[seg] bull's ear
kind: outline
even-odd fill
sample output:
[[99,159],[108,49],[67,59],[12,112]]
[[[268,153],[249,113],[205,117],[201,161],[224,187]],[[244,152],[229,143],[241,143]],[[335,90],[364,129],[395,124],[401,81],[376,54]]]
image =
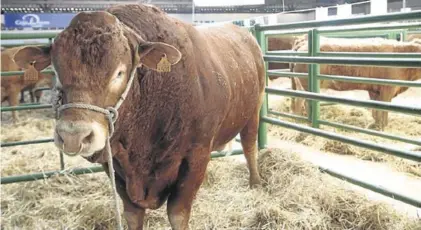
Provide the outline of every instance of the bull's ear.
[[181,52],[176,48],[174,46],[170,45],[160,42],[147,42],[138,46],[138,50],[141,64],[145,65],[149,68],[156,70],[158,64],[165,55],[171,65],[177,64],[180,60],[182,56]]
[[51,64],[51,59],[50,54],[51,46],[27,46],[17,51],[13,58],[13,59],[18,66],[25,69],[27,68],[29,64],[34,64],[35,69],[39,71],[43,70]]

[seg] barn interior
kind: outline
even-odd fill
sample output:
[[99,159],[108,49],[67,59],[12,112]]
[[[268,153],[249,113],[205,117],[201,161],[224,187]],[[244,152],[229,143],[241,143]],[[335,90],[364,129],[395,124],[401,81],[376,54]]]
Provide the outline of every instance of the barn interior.
[[[314,104],[314,100],[305,101],[310,108],[308,114],[300,116],[291,112],[294,93],[292,79],[300,74],[291,70],[290,62],[268,61],[278,59],[285,60],[292,57],[299,61],[305,55],[292,52],[293,44],[280,47],[286,35],[301,35],[315,29],[330,36],[344,39],[388,39],[421,47],[421,0],[257,0],[246,5],[234,2],[217,5],[208,1],[191,0],[100,1],[3,0],[1,4],[1,51],[16,46],[54,43],[54,37],[66,27],[70,18],[83,11],[103,10],[110,6],[124,3],[154,4],[169,15],[196,26],[231,23],[251,29],[262,48],[268,70],[267,87],[280,95],[267,94],[265,113],[260,124],[266,123],[264,135],[266,144],[258,152],[258,168],[264,182],[261,188],[251,189],[248,186],[248,172],[238,135],[233,141],[233,146],[215,154],[208,166],[205,181],[200,188],[193,205],[190,229],[390,229],[421,230],[421,79],[409,80],[402,77],[384,84],[410,85],[408,89],[384,103],[370,99],[370,94],[365,90],[341,91],[322,87],[306,89],[324,99]],[[2,86],[2,105],[1,105],[1,229],[116,229],[115,209],[111,182],[99,164],[92,164],[81,157],[71,157],[61,154],[53,142],[55,115],[51,108],[51,85],[42,83],[32,90],[22,91],[18,105],[13,106],[3,96],[6,89]],[[354,56],[320,55],[321,58],[390,62],[388,68],[413,68],[420,72],[421,58],[418,55],[419,52],[370,56],[364,52]],[[144,222],[144,229],[170,229],[165,205],[156,210],[148,210]],[[51,23],[45,26],[19,26],[15,24],[16,17],[33,14],[35,15],[50,14],[43,19]],[[383,130],[367,128],[374,122],[372,108],[389,108],[388,125]],[[8,76],[23,75],[23,72],[9,73],[2,64],[2,85]],[[260,34],[267,33],[267,41],[259,41],[256,25],[263,28]],[[43,92],[38,102],[31,98],[31,92]],[[369,17],[359,22],[346,24],[347,20]],[[278,119],[282,125],[262,121],[262,120]],[[18,111],[19,119],[14,121],[12,111]],[[45,73],[55,74],[50,68]],[[365,84],[361,78],[357,84]],[[123,202],[118,200],[123,211]],[[309,26],[300,28],[306,22]],[[128,224],[123,221],[124,230]]]

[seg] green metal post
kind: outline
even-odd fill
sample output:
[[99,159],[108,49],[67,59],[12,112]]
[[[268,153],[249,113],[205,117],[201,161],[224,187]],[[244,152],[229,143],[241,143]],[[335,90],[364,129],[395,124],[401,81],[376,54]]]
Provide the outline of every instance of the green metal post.
[[[258,147],[259,149],[263,149],[267,147],[267,124],[264,122],[259,121],[258,138]],[[255,27],[254,34],[262,51],[262,53],[266,53],[267,49],[266,37],[263,31],[259,30],[260,24],[255,24],[254,29]],[[264,94],[262,106],[260,110],[260,117],[264,117],[267,116],[268,112],[268,95],[265,91]],[[269,86],[268,85],[268,83],[267,70],[268,62],[264,62],[265,68],[265,87]]]
[[401,36],[401,41],[406,41],[407,35],[407,33],[408,35],[407,30],[403,30],[405,31],[402,31]]
[[[319,64],[310,64],[308,74],[309,72],[309,76],[308,83],[309,91],[315,93],[320,93],[320,83],[317,77],[320,73],[320,69]],[[316,56],[319,49],[319,37],[316,28],[308,32],[308,47],[309,56],[313,57]],[[310,100],[309,103],[310,112],[308,114],[313,128],[319,128],[320,103],[316,100]]]

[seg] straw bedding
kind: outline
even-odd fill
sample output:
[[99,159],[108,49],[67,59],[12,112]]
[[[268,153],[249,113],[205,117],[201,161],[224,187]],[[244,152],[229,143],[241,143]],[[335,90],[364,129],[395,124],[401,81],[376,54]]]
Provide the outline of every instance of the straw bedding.
[[[364,160],[389,163],[398,170],[416,176],[421,177],[421,164],[415,162],[392,156],[387,154],[324,138],[273,125],[269,125],[269,134],[284,140],[288,140],[300,143],[327,152],[344,155],[353,155]],[[373,120],[370,110],[364,108],[352,107],[344,105],[332,105],[328,106],[321,106],[320,117],[323,120],[349,125],[362,128],[366,128]],[[421,138],[421,118],[402,114],[389,112],[389,123],[384,132],[386,133],[418,140]],[[366,134],[358,133],[342,129],[325,126],[321,126],[322,130],[332,131],[339,134],[358,139],[386,145],[391,147],[412,150],[416,149],[416,146],[379,137],[371,136]],[[291,113],[290,110],[290,98],[278,97],[274,96],[269,99],[269,107],[276,111]],[[417,100],[417,95],[421,95],[421,90],[409,89],[404,97],[399,100],[403,101],[407,100],[413,106],[412,101]],[[354,94],[356,98],[363,99],[364,92],[359,92]],[[298,121],[286,118],[279,118],[293,123]]]
[[[207,177],[195,200],[191,221],[191,229],[334,229],[421,229],[418,221],[402,216],[384,204],[368,200],[361,194],[347,188],[348,184],[322,174],[313,166],[299,158],[296,154],[273,149],[260,152],[259,168],[265,182],[263,186],[252,190],[248,188],[248,172],[244,162],[240,162],[234,157],[215,159],[209,164]],[[6,185],[2,186],[1,213],[2,229],[113,229],[115,223],[109,182],[104,172],[90,175],[57,177],[42,181]],[[164,207],[148,212],[144,223],[147,229],[169,229]],[[56,164],[56,161],[49,157],[43,160],[45,166]],[[32,163],[28,168],[37,169]]]

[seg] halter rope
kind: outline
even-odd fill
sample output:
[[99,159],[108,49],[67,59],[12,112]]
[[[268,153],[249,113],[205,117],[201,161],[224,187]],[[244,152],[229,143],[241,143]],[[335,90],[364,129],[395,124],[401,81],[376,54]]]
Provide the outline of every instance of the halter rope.
[[58,119],[60,113],[64,110],[72,108],[85,109],[104,114],[108,120],[109,134],[106,140],[106,145],[105,147],[108,154],[108,162],[110,178],[115,202],[117,225],[118,230],[122,230],[121,211],[118,202],[118,195],[115,182],[115,173],[113,165],[113,159],[111,147],[110,140],[114,132],[114,124],[118,117],[118,110],[127,96],[133,83],[134,78],[137,68],[134,68],[131,74],[125,90],[120,97],[118,101],[114,107],[107,107],[106,109],[93,105],[82,103],[74,103],[62,104],[62,90],[56,85],[53,89],[53,95],[52,100],[53,108],[56,113],[56,119]]

